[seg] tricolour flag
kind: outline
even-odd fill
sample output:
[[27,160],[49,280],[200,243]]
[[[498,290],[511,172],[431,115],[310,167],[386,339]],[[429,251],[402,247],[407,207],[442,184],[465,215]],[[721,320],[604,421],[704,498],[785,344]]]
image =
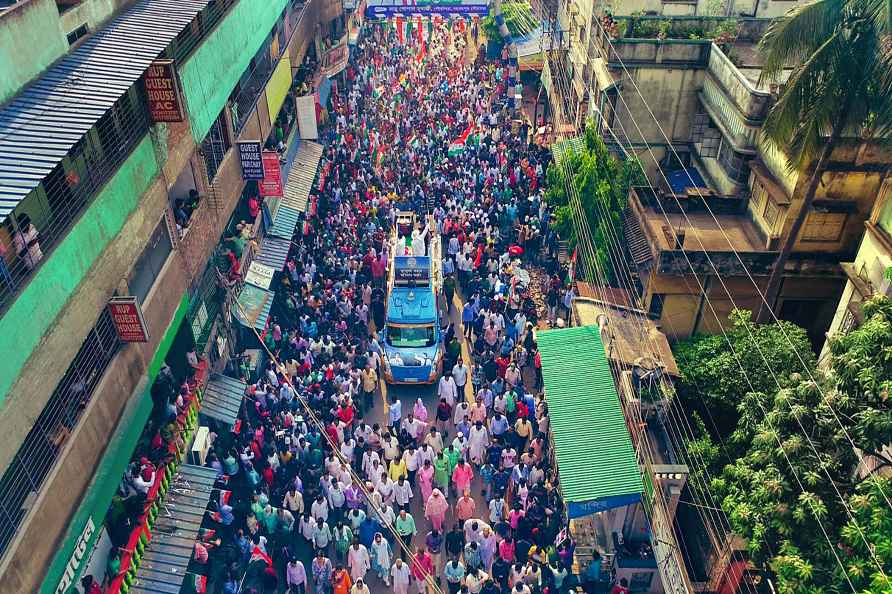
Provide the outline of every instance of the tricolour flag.
[[272,566],[272,560],[270,556],[266,553],[258,546],[254,546],[250,558],[249,563],[252,563],[256,561],[264,561],[268,566]]
[[454,156],[464,151],[468,138],[474,129],[474,125],[469,125],[467,129],[456,139],[449,145],[448,152],[448,156]]

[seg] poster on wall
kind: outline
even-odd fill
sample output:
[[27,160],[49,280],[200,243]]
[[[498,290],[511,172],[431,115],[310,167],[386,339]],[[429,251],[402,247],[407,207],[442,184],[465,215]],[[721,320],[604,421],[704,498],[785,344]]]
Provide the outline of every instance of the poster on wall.
[[280,162],[278,153],[274,151],[262,151],[263,179],[259,182],[260,191],[260,195],[264,197],[271,196],[283,196],[283,187]]
[[118,336],[121,341],[131,343],[135,342],[140,343],[148,342],[148,332],[137,297],[133,296],[124,296],[111,298],[108,303],[108,309]]
[[153,62],[146,71],[144,78],[144,83],[150,116],[153,122],[182,122],[184,118],[173,60],[159,60]]
[[238,152],[240,160],[243,180],[254,180],[259,181],[264,178],[264,173],[262,161],[262,143],[258,140],[256,141],[241,141],[237,142]]
[[336,44],[324,52],[322,58],[321,71],[324,76],[328,77],[332,77],[341,72],[346,67],[349,57],[348,36],[346,33]]
[[316,100],[315,95],[311,94],[296,98],[297,119],[300,136],[303,139],[317,139],[318,135],[316,115]]

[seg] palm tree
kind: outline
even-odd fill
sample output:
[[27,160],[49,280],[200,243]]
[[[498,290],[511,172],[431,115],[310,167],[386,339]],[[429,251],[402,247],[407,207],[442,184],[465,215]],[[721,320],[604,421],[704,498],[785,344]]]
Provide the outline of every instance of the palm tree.
[[758,319],[763,322],[769,320],[778,295],[785,265],[814,200],[816,192],[836,144],[842,135],[866,139],[886,136],[892,128],[892,0],[816,0],[792,10],[769,27],[759,46],[765,60],[760,80],[775,81],[788,64],[795,65],[777,101],[770,110],[762,130],[763,138],[775,146],[784,148],[789,169],[809,177],[799,209],[795,214],[790,232],[785,239],[771,273]]

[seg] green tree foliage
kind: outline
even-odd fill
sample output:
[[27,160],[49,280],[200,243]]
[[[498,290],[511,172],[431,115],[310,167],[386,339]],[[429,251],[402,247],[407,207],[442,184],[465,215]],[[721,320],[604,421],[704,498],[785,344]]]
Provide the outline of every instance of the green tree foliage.
[[644,178],[639,162],[632,160],[620,161],[610,153],[590,120],[587,125],[581,142],[568,142],[566,150],[549,165],[547,172],[548,188],[545,199],[555,207],[554,225],[560,237],[567,240],[572,251],[578,243],[578,227],[574,218],[575,209],[571,205],[566,178],[568,174],[588,221],[598,266],[607,276],[607,282],[615,285],[617,278],[611,262],[611,249],[615,258],[625,256],[617,253],[617,240],[624,245],[622,229],[622,213],[628,201],[628,191],[631,186],[644,183]]
[[[673,350],[682,376],[675,387],[686,410],[698,411],[700,416],[710,421],[707,425],[714,438],[728,438],[737,427],[739,402],[751,391],[771,393],[777,389],[775,377],[782,387],[788,387],[797,374],[814,370],[816,362],[805,330],[787,321],[761,325],[753,324],[749,310],[734,310],[730,316],[731,326],[726,329],[727,339],[722,335],[698,335],[678,343]],[[799,360],[800,355],[806,365]]]
[[[530,2],[523,0],[519,1],[505,1],[501,3],[501,10],[508,28],[512,36],[524,36],[530,33],[535,27],[537,23],[534,19]],[[487,39],[501,44],[501,37],[498,27],[493,16],[487,15],[482,20],[482,30]]]
[[892,439],[892,401],[887,397],[892,383],[892,302],[886,297],[876,297],[864,304],[865,324],[832,341],[828,373],[815,376],[820,384],[805,376],[790,375],[783,390],[746,393],[738,408],[739,422],[729,441],[742,453],[710,484],[736,532],[747,539],[752,561],[774,572],[779,593],[802,594],[855,592],[892,593],[892,513],[885,499],[892,497],[892,485],[875,474],[866,475],[854,447],[881,466],[891,464],[880,449]]

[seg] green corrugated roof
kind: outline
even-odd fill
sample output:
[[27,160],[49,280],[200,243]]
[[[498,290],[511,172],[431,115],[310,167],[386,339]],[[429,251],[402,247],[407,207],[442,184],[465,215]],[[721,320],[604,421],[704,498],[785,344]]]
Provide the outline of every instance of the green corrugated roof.
[[582,502],[642,492],[642,481],[634,450],[598,328],[593,326],[543,331],[536,335],[541,358],[543,378],[563,496],[567,502]]

